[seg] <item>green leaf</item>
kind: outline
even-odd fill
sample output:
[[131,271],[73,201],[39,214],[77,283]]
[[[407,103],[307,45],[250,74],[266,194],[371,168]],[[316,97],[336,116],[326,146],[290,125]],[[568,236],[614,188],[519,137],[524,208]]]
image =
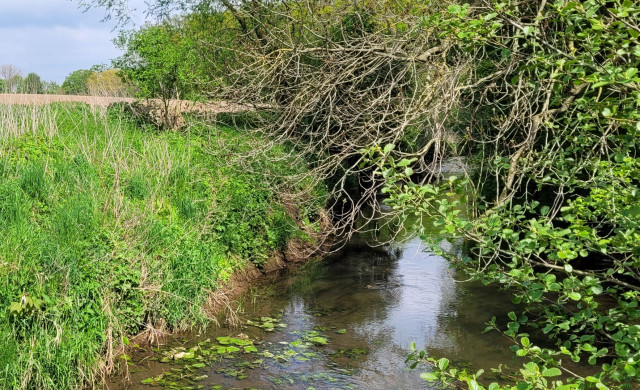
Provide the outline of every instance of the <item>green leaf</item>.
[[627,374],[628,375],[634,377],[636,376],[636,369],[632,366],[630,364],[626,364],[624,367],[624,369]]
[[9,307],[9,311],[12,313],[19,313],[21,312],[23,308],[20,302],[11,302],[10,306]]
[[636,68],[630,68],[626,70],[624,75],[625,75],[626,78],[629,79],[633,78],[638,72],[638,69]]
[[244,352],[247,353],[257,352],[258,350],[255,346],[251,345],[244,347]]
[[610,81],[599,81],[601,82],[594,83],[592,86],[593,90],[594,89],[607,85],[611,83]]
[[472,390],[480,390],[480,387],[477,381],[473,379],[470,379],[468,382],[469,389]]
[[568,294],[568,297],[573,300],[577,301],[581,299],[581,294],[577,292],[572,292]]
[[439,379],[438,375],[433,373],[421,373],[420,376],[421,379],[431,382],[436,381]]
[[595,295],[600,295],[603,291],[603,287],[599,285],[595,285],[597,286],[592,286],[590,290]]
[[448,367],[449,363],[449,360],[446,358],[442,358],[438,360],[437,365],[440,370],[444,370]]
[[413,158],[411,159],[403,159],[399,161],[396,165],[399,167],[405,167],[409,165],[417,159]]
[[552,368],[548,368],[543,370],[542,373],[543,376],[548,377],[552,377],[561,375],[561,373],[560,369],[553,367]]
[[328,342],[327,338],[319,336],[317,336],[309,338],[309,341],[321,345],[326,345]]

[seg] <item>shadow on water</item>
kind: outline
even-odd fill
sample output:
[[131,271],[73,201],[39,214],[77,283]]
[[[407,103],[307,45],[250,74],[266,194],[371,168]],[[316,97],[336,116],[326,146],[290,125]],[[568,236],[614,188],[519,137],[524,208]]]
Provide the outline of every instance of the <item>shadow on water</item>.
[[[360,236],[338,254],[321,261],[312,261],[298,268],[269,277],[251,289],[238,301],[244,325],[239,328],[212,328],[204,334],[183,336],[158,350],[134,353],[130,363],[130,379],[114,378],[108,387],[114,389],[411,389],[430,388],[419,377],[419,371],[409,369],[405,363],[412,342],[432,356],[448,358],[458,365],[487,370],[505,362],[514,362],[508,341],[495,332],[481,333],[492,316],[503,317],[514,308],[507,294],[472,282],[463,282],[444,258],[428,252],[420,240],[406,231],[391,239],[388,226],[376,227],[374,234],[392,244],[371,248],[367,244],[372,236]],[[460,245],[449,245],[451,250],[460,250]]]

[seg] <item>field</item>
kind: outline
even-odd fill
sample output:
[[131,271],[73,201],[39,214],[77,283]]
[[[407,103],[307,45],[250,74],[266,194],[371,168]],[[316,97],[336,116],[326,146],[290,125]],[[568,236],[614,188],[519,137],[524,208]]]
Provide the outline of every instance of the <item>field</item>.
[[89,96],[61,95],[28,94],[0,94],[0,104],[39,104],[37,105],[48,104],[58,102],[69,102],[84,103],[92,105],[105,107],[112,103],[125,101],[128,102],[132,102],[136,99],[131,98],[113,97]]
[[[11,105],[45,105],[53,103],[84,103],[91,106],[102,107],[107,107],[113,103],[123,102],[132,103],[139,100],[133,98],[98,96],[64,95],[26,94],[4,94],[0,93],[0,105],[4,104]],[[187,113],[193,112],[214,114],[224,112],[238,112],[251,110],[251,107],[225,102],[198,102],[183,100],[170,100],[169,105],[171,110]],[[159,105],[161,100],[155,99],[139,101],[143,104],[148,104]]]
[[[133,335],[152,336],[160,332],[206,325],[211,317],[212,294],[236,271],[252,263],[260,267],[271,254],[281,249],[294,237],[306,238],[279,201],[278,189],[282,184],[255,173],[273,170],[294,173],[305,168],[288,165],[284,150],[272,150],[272,161],[250,161],[248,166],[239,166],[233,156],[264,144],[233,129],[189,121],[186,131],[162,132],[150,125],[142,126],[117,110],[104,109],[104,100],[94,100],[96,106],[74,103],[0,105],[0,309],[0,381],[6,389],[70,389],[93,383],[113,370],[120,353]],[[48,97],[32,96],[37,102]]]

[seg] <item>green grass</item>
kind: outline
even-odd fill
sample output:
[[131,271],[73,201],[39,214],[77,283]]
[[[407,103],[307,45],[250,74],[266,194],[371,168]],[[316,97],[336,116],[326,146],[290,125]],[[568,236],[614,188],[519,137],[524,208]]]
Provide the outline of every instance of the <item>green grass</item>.
[[53,105],[45,106],[0,106],[0,382],[5,389],[72,389],[94,382],[113,364],[114,352],[127,335],[137,334],[147,326],[165,322],[172,330],[207,324],[205,304],[211,292],[249,260],[259,266],[274,251],[300,232],[277,201],[276,187],[281,184],[266,175],[255,175],[256,169],[295,173],[296,168],[287,165],[284,150],[273,150],[274,161],[251,161],[253,174],[233,162],[233,153],[257,147],[262,143],[231,129],[194,124],[185,133],[158,132],[150,128],[140,128],[118,112],[106,112],[83,105]]

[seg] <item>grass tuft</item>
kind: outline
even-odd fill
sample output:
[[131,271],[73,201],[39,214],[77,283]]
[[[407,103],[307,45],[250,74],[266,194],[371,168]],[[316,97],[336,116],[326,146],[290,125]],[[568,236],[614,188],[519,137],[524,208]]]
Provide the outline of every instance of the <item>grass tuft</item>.
[[[206,324],[209,320],[203,308],[212,291],[249,260],[259,265],[298,231],[295,225],[277,202],[276,183],[268,181],[265,175],[248,175],[242,167],[236,166],[228,156],[239,150],[247,150],[252,139],[234,130],[193,124],[186,133],[161,133],[141,129],[130,119],[83,105],[56,104],[45,106],[0,106],[0,384],[6,389],[71,389],[86,386],[113,369],[121,339],[162,322],[174,330]],[[292,170],[284,158],[278,158],[268,169]]]

